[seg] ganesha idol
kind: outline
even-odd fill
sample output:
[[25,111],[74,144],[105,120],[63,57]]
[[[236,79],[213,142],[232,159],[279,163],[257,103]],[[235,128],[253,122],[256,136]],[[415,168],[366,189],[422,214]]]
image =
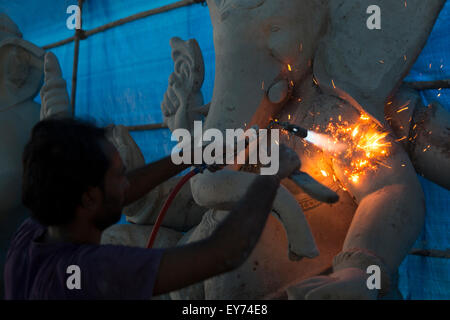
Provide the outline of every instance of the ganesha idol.
[[[250,257],[240,268],[171,294],[172,298],[195,299],[367,299],[399,297],[396,282],[397,269],[421,231],[425,212],[424,194],[417,178],[417,172],[445,188],[450,188],[450,116],[437,102],[424,107],[417,92],[402,84],[402,79],[409,71],[424,45],[444,2],[440,0],[376,1],[381,10],[382,30],[371,30],[366,27],[367,9],[373,1],[357,0],[353,1],[229,0],[207,0],[213,27],[216,58],[215,79],[212,101],[204,105],[200,91],[204,68],[200,50],[195,40],[183,41],[177,37],[171,40],[175,69],[169,80],[169,86],[161,106],[165,120],[172,131],[178,128],[192,129],[194,120],[204,119],[203,129],[245,129],[255,125],[265,129],[273,121],[293,123],[317,133],[323,141],[318,144],[308,142],[284,132],[279,140],[298,152],[304,171],[339,194],[340,200],[331,206],[312,198],[288,178],[282,182],[264,232]],[[197,206],[209,208],[199,224],[183,235],[179,243],[193,242],[207,237],[227,214],[231,207],[243,194],[256,175],[254,168],[233,166],[216,173],[204,173],[191,179],[190,190]],[[377,265],[381,273],[380,290],[370,290],[367,285],[367,267]]]

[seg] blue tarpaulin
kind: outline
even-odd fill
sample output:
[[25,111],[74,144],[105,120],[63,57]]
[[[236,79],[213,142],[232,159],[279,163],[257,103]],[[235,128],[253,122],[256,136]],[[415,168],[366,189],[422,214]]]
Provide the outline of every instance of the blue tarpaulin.
[[[405,299],[431,299],[435,298],[450,299],[450,259],[421,257],[413,255],[408,255],[399,269],[400,281],[400,288]],[[426,81],[450,79],[450,1],[447,0],[431,33],[426,45],[405,81]],[[424,227],[421,234],[415,244],[414,248],[450,250],[450,192],[419,176],[425,195],[427,212]],[[437,101],[450,112],[450,89],[434,90],[425,90],[420,93],[426,106],[432,101]]]
[[[205,62],[205,80],[202,90],[206,102],[211,100],[214,81],[214,54],[212,28],[208,8],[200,4],[195,4],[128,23],[92,36],[80,42],[80,48],[76,102],[76,116],[97,118],[98,123],[106,125],[111,123],[129,125],[149,124],[163,122],[160,106],[173,65],[169,41],[174,35],[184,39],[195,38],[199,43]],[[76,0],[0,0],[0,11],[6,13],[17,23],[25,39],[42,46],[73,36],[74,31],[67,28],[66,21],[69,16],[66,12],[67,6],[77,4]],[[441,298],[450,299],[450,259],[433,258],[409,255],[400,267],[400,289],[405,299],[432,299]],[[448,1],[440,15],[426,46],[406,80],[411,81],[424,81],[450,78],[450,1]],[[416,248],[445,250],[450,248],[450,192],[420,177],[425,192],[427,205],[426,224],[414,247]],[[132,0],[122,1],[112,0],[88,1],[83,5],[83,29],[90,29],[127,16],[174,2],[169,0]],[[168,155],[173,145],[170,140],[170,133],[168,129],[132,133],[148,163]],[[50,50],[58,56],[70,93],[74,50],[73,42]],[[450,89],[422,91],[422,96],[425,104],[437,99],[450,112]]]

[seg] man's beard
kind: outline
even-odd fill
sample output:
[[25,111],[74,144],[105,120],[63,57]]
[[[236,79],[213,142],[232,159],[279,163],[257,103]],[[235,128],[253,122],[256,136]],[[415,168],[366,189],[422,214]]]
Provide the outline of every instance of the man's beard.
[[93,222],[95,226],[98,230],[102,231],[120,221],[122,212],[122,205],[115,199],[111,197],[104,197],[104,212],[96,217]]

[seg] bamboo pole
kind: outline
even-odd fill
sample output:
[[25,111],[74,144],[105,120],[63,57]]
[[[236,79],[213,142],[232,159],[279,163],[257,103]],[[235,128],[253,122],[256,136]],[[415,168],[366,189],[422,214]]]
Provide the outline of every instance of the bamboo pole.
[[412,249],[410,253],[411,255],[415,255],[427,257],[439,258],[443,258],[450,259],[450,249],[443,251],[445,250],[439,250],[431,249],[433,250],[421,249]]
[[[96,34],[115,27],[134,21],[153,15],[169,11],[175,9],[199,3],[204,3],[206,0],[183,0],[174,3],[157,8],[141,12],[109,23],[90,30],[83,31],[83,37],[80,39],[83,40],[89,36]],[[60,46],[64,45],[73,41],[76,41],[76,36],[74,36],[42,47],[46,50]]]
[[138,131],[153,130],[157,129],[168,128],[166,124],[164,123],[157,123],[155,124],[140,125],[134,126],[127,126],[128,131]]
[[80,9],[80,29],[76,29],[74,39],[75,37],[74,50],[74,58],[72,75],[71,102],[72,116],[75,116],[75,103],[76,99],[77,81],[78,62],[79,60],[79,51],[80,39],[82,35],[82,10],[83,0],[78,0],[78,5]]
[[51,49],[57,47],[62,46],[71,42],[75,40],[75,36],[73,36],[68,38],[67,38],[51,44],[49,45],[48,45],[41,47],[45,50]]
[[447,80],[426,81],[414,82],[406,82],[404,83],[414,89],[419,90],[437,89],[444,88],[450,88],[450,79],[445,79]]

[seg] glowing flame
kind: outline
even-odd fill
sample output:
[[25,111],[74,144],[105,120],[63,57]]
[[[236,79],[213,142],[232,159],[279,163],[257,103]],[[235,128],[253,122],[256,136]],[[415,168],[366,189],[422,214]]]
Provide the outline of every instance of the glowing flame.
[[347,147],[343,144],[338,142],[330,136],[323,134],[317,133],[312,131],[308,131],[308,134],[305,140],[319,147],[325,151],[332,153],[340,153]]

